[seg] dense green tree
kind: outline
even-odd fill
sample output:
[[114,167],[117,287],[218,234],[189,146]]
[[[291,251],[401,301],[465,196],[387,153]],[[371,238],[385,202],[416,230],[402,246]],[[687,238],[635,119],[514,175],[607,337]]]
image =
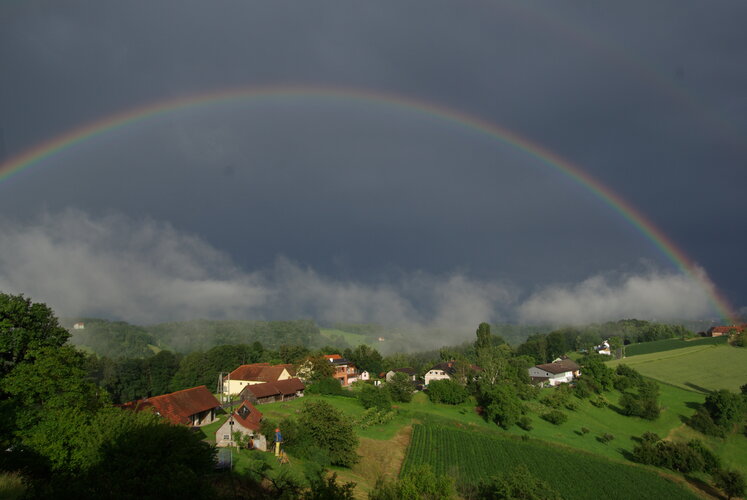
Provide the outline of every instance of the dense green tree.
[[45,347],[53,348],[62,346],[69,339],[69,333],[59,325],[58,321],[52,310],[42,303],[35,303],[21,295],[11,295],[0,292],[0,377],[6,375],[17,365],[26,361],[33,361],[34,352],[38,352]]
[[392,402],[389,390],[369,384],[364,384],[358,393],[358,398],[365,409],[376,408],[386,411],[391,410]]
[[299,366],[297,373],[298,377],[307,382],[317,382],[323,379],[330,378],[334,375],[335,370],[333,365],[324,357],[320,355],[321,356],[308,356]]
[[527,466],[522,464],[480,485],[479,490],[479,498],[487,500],[561,500],[560,494],[556,491],[546,482],[532,475]]
[[499,384],[481,391],[479,402],[484,409],[485,415],[488,420],[493,421],[504,429],[508,429],[513,425],[518,422],[523,412],[523,406],[515,391],[514,387],[506,384]]
[[745,477],[738,470],[720,470],[713,475],[715,485],[726,493],[728,499],[744,496],[746,490]]
[[481,349],[488,348],[492,346],[492,337],[490,329],[490,325],[484,322],[479,324],[476,334],[477,338],[474,345],[476,351],[479,351]]
[[727,428],[733,424],[739,421],[744,417],[745,409],[745,403],[742,397],[738,394],[723,389],[712,393],[707,396],[703,405],[710,415],[715,424],[723,428]]
[[413,390],[413,382],[408,374],[401,372],[396,372],[390,380],[386,384],[386,388],[391,396],[391,400],[398,402],[408,402],[412,400]]
[[325,401],[307,401],[302,409],[299,423],[302,430],[313,442],[317,447],[327,453],[331,464],[349,467],[358,462],[359,458],[356,453],[358,442],[351,423],[345,415]]
[[437,403],[443,403],[455,405],[463,403],[468,398],[469,394],[465,387],[458,383],[450,379],[430,381],[427,389],[427,393],[431,401]]
[[382,478],[378,479],[373,489],[368,496],[369,500],[449,500],[457,497],[454,480],[447,476],[439,476],[434,473],[430,466],[422,464],[413,467],[404,472],[401,477],[393,481],[387,481]]
[[383,371],[383,359],[381,355],[376,349],[365,344],[361,344],[352,349],[346,349],[344,352],[344,357],[352,362],[362,371],[367,371],[370,373],[377,375]]
[[302,345],[298,344],[290,345],[284,344],[279,347],[279,353],[281,360],[285,363],[290,363],[295,364],[301,362],[310,352],[308,348]]

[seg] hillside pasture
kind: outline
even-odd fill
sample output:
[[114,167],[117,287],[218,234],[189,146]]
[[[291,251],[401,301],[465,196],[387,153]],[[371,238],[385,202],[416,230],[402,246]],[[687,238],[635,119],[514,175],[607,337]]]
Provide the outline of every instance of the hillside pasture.
[[534,440],[526,441],[508,437],[488,436],[483,433],[444,426],[416,424],[402,469],[403,473],[418,464],[429,464],[437,473],[454,477],[458,484],[474,486],[480,482],[520,464],[527,465],[533,474],[550,484],[563,498],[584,499],[653,499],[657,500],[699,498],[684,487],[646,468],[613,461],[589,454],[548,445]]
[[348,332],[337,329],[333,329],[321,328],[320,331],[321,336],[334,343],[337,339],[341,339],[353,348],[361,344],[372,345],[369,338],[362,334]]
[[688,390],[704,393],[714,390],[725,389],[738,392],[741,385],[747,383],[747,348],[739,348],[723,344],[721,345],[702,345],[635,356],[609,362],[611,368],[623,363],[635,369],[647,377]]
[[718,345],[726,344],[728,341],[728,337],[723,336],[721,337],[707,337],[684,340],[677,338],[632,344],[625,346],[624,356],[629,357],[678,349],[701,346]]

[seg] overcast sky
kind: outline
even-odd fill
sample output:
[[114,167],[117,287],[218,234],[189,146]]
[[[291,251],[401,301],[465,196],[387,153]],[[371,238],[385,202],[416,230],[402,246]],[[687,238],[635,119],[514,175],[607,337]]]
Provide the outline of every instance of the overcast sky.
[[[630,317],[649,319],[718,317],[699,281],[685,274],[628,221],[585,188],[525,152],[450,121],[404,107],[374,101],[300,96],[216,103],[156,116],[93,138],[0,182],[0,290],[46,301],[62,315],[94,315],[140,322],[195,318],[315,318],[321,321],[368,321],[446,325],[472,331],[480,320],[573,323]],[[286,85],[332,87],[391,94],[444,107],[499,125],[575,164],[638,209],[700,267],[737,310],[747,305],[747,196],[747,3],[742,1],[510,2],[466,1],[106,1],[29,0],[0,2],[0,152],[5,160],[72,129],[148,103],[238,87]]]

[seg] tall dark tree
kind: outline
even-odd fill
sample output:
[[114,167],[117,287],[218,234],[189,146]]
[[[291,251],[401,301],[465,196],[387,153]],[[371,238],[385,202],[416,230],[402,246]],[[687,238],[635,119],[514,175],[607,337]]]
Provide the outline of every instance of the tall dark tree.
[[475,342],[475,350],[479,350],[485,348],[492,347],[492,337],[489,324],[485,322],[479,324],[476,334],[477,338]]
[[60,326],[58,320],[50,308],[42,303],[35,303],[21,295],[11,295],[0,292],[0,377],[8,373],[18,364],[26,361],[29,356],[33,359],[31,352],[47,347],[60,347],[67,341],[70,335],[67,330]]

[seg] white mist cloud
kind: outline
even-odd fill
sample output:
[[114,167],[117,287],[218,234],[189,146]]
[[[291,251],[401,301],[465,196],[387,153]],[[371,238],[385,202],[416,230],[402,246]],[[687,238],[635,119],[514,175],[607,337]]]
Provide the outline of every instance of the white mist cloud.
[[248,272],[236,266],[229,257],[196,236],[185,234],[167,223],[150,220],[136,220],[117,214],[97,217],[72,209],[57,214],[46,214],[29,224],[0,219],[0,292],[23,293],[36,301],[47,302],[61,317],[96,316],[121,319],[139,324],[200,318],[221,319],[288,319],[308,317],[321,321],[369,322],[408,327],[414,332],[440,330],[442,338],[431,340],[448,342],[472,335],[478,322],[516,318],[525,323],[575,324],[632,317],[643,319],[700,318],[710,313],[707,292],[691,277],[653,271],[614,279],[608,276],[595,276],[577,284],[548,286],[519,302],[520,291],[510,285],[474,279],[458,272],[447,275],[433,275],[422,272],[404,273],[396,279],[374,283],[335,279],[280,257],[272,268]]
[[667,274],[652,270],[644,274],[625,276],[621,278],[602,275],[595,276],[576,284],[566,285],[550,285],[533,294],[519,306],[519,316],[522,321],[528,323],[579,324],[626,318],[633,318],[653,320],[682,319],[694,319],[706,317],[711,313],[708,295],[702,284],[692,277],[679,274]]
[[11,220],[0,221],[0,291],[25,294],[34,300],[46,302],[61,316],[96,316],[120,318],[137,324],[169,320],[203,318],[284,318],[312,317],[321,321],[374,322],[392,325],[417,325],[467,329],[480,321],[498,320],[497,313],[511,298],[511,293],[504,287],[467,278],[459,274],[440,277],[419,273],[404,275],[396,282],[370,283],[336,280],[283,258],[278,258],[274,268],[249,272],[239,269],[229,257],[197,237],[179,232],[169,224],[150,220],[136,221],[121,215],[93,216],[72,209],[56,214],[46,214],[30,224],[22,225]]

